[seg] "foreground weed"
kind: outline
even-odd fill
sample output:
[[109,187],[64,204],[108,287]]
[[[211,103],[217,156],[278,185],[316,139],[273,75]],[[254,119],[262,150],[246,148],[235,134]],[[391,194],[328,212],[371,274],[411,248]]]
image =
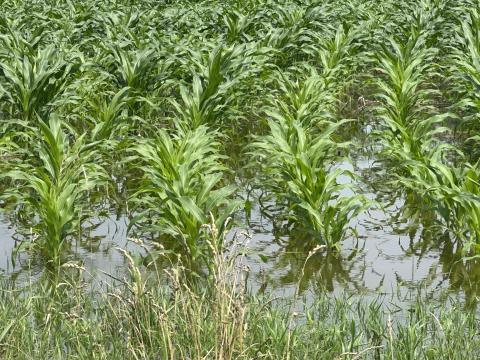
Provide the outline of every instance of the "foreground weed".
[[[431,297],[423,294],[408,309],[391,311],[382,299],[367,302],[357,301],[346,295],[333,298],[323,293],[318,293],[312,305],[299,304],[300,311],[293,312],[288,299],[255,297],[246,291],[244,257],[247,252],[243,242],[238,238],[234,243],[213,241],[229,245],[229,250],[225,249],[213,253],[211,278],[202,280],[198,285],[187,285],[185,278],[186,270],[179,266],[147,276],[137,264],[132,253],[121,250],[129,265],[129,276],[119,280],[124,284],[100,289],[96,292],[85,291],[82,281],[64,279],[56,286],[46,286],[40,283],[21,289],[10,283],[2,283],[0,294],[0,353],[5,359],[58,358],[124,359],[132,356],[139,359],[163,358],[168,359],[186,358],[197,359],[250,359],[258,357],[266,359],[318,358],[327,359],[472,359],[479,353],[478,315],[475,311],[462,309],[462,304],[457,302],[436,303]],[[84,271],[69,264],[65,269]],[[213,224],[209,224],[209,234],[216,232]]]

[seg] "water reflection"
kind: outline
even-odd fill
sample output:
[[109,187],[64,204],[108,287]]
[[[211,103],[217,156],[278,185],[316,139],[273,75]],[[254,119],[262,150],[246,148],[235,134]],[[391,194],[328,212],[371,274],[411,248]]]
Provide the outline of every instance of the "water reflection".
[[325,291],[331,292],[335,290],[336,284],[351,284],[357,288],[361,287],[352,276],[356,261],[357,262],[362,260],[356,257],[355,262],[346,260],[341,253],[325,252],[316,253],[307,259],[305,254],[294,252],[286,252],[284,256],[280,258],[274,267],[278,269],[288,267],[288,271],[278,278],[278,282],[279,286],[291,284],[296,284],[300,294],[313,287]]
[[463,293],[468,304],[472,306],[477,304],[480,294],[480,259],[476,258],[467,260],[462,256],[461,250],[458,245],[451,241],[444,242],[440,254],[439,262],[441,265],[445,280],[448,280],[451,291]]

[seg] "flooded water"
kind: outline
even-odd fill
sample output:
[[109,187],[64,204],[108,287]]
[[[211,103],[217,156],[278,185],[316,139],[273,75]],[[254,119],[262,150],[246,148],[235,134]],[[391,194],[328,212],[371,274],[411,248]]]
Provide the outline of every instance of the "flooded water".
[[[248,221],[252,235],[251,245],[254,255],[250,256],[249,263],[256,290],[281,295],[293,295],[298,289],[300,293],[315,294],[315,291],[326,291],[338,294],[347,292],[354,297],[360,295],[364,298],[375,298],[382,296],[409,303],[419,292],[440,293],[439,290],[450,292],[472,304],[476,304],[479,293],[480,261],[476,260],[467,261],[462,259],[461,251],[448,239],[432,239],[421,225],[396,220],[398,212],[402,209],[403,203],[402,199],[395,199],[391,205],[383,209],[374,208],[358,217],[352,225],[357,231],[357,237],[351,237],[343,242],[341,252],[337,254],[317,253],[309,258],[307,253],[295,246],[296,240],[288,236],[274,236],[271,222],[261,215],[260,207],[253,208],[251,217]],[[355,170],[349,163],[341,166],[356,172],[369,171],[374,162],[360,158],[355,165]],[[371,200],[376,198],[375,194],[364,192]]]
[[[462,261],[460,252],[455,245],[443,239],[425,239],[423,226],[396,221],[396,215],[403,205],[402,199],[395,199],[386,209],[375,208],[357,218],[351,225],[357,232],[357,236],[351,236],[342,243],[342,250],[337,254],[318,252],[307,258],[308,253],[297,246],[295,237],[276,233],[272,221],[263,215],[258,204],[254,205],[247,219],[243,213],[236,219],[239,224],[236,230],[245,229],[251,234],[247,259],[249,270],[248,281],[253,291],[259,293],[267,292],[275,296],[290,297],[298,293],[312,299],[316,291],[325,291],[338,294],[347,292],[353,296],[358,296],[375,298],[379,296],[392,297],[408,302],[419,289],[433,293],[440,289],[446,290],[475,304],[480,291],[480,260]],[[126,248],[134,252],[140,248],[127,240],[127,218],[112,215],[91,232],[89,240],[75,245],[74,250],[89,278],[96,282],[107,282],[126,273],[125,258],[116,248]],[[24,259],[12,261],[12,252],[15,246],[14,230],[5,217],[0,217],[0,271],[7,276],[14,276],[16,281],[23,282],[36,270],[29,269]],[[340,165],[358,173],[371,170],[373,163],[365,158],[355,161],[355,166],[348,164]],[[375,200],[375,195],[363,186],[367,197]]]
[[[445,287],[448,283],[447,275],[443,271],[445,266],[440,263],[441,254],[438,249],[430,249],[425,253],[413,247],[421,241],[421,227],[412,235],[408,228],[396,228],[390,224],[391,219],[389,215],[402,205],[398,200],[391,209],[373,209],[357,218],[352,225],[357,231],[357,237],[351,237],[343,242],[341,252],[337,254],[316,253],[307,260],[308,254],[295,248],[295,240],[287,236],[275,238],[271,224],[266,218],[262,218],[260,208],[254,208],[249,224],[252,235],[251,245],[254,254],[250,258],[251,273],[259,291],[281,292],[292,294],[299,288],[300,292],[319,289],[318,290],[341,293],[346,291],[350,293],[375,296],[384,295],[404,295],[415,289],[433,290],[439,287]],[[365,194],[373,199],[373,194]]]

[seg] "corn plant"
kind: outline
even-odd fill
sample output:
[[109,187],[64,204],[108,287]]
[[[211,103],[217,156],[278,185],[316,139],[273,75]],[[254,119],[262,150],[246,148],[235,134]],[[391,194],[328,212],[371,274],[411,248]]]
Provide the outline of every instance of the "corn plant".
[[374,80],[378,90],[377,97],[380,101],[377,111],[382,127],[380,131],[381,154],[395,170],[396,175],[402,178],[404,183],[415,177],[427,179],[428,174],[421,173],[424,168],[410,165],[426,163],[436,160],[440,162],[448,146],[439,142],[436,135],[447,130],[445,127],[439,126],[445,116],[433,114],[433,110],[429,103],[429,99],[433,92],[427,85],[427,76],[433,74],[430,65],[434,55],[434,50],[426,47],[426,37],[415,30],[405,42],[390,39],[390,47],[383,45],[382,50],[377,56],[378,66],[377,70],[383,75]]
[[345,87],[345,82],[350,81],[356,67],[367,59],[362,53],[361,48],[365,41],[363,32],[364,26],[353,27],[349,27],[344,24],[336,29],[332,36],[322,41],[319,49],[314,53],[318,62],[321,66],[322,71],[321,75],[324,80],[326,92],[338,92],[338,88]]
[[192,71],[193,75],[191,89],[183,85],[180,86],[180,91],[182,102],[173,101],[174,106],[182,119],[183,125],[195,128],[201,125],[220,126],[221,120],[226,121],[224,114],[229,110],[233,110],[234,106],[236,92],[235,91],[241,78],[246,75],[242,71],[246,64],[245,55],[241,53],[247,49],[241,45],[227,49],[220,47],[215,48],[208,56],[207,60],[204,61],[201,54],[192,54],[191,58],[196,68]]
[[86,201],[89,197],[89,193],[97,186],[103,183],[106,178],[102,166],[94,163],[96,153],[93,149],[96,143],[86,144],[84,140],[85,136],[78,137],[74,142],[69,141],[71,136],[65,132],[65,124],[58,116],[52,115],[48,124],[37,118],[39,129],[36,134],[34,147],[39,160],[16,164],[13,169],[4,175],[15,182],[15,187],[5,195],[16,200],[17,208],[32,215],[29,223],[38,239],[30,243],[24,242],[22,248],[28,248],[42,254],[52,266],[57,266],[62,262],[70,240],[79,235],[80,227],[87,215],[88,207]]
[[[462,20],[460,25],[457,30],[458,46],[455,50],[451,63],[452,73],[451,79],[452,83],[452,88],[450,93],[454,96],[456,102],[454,106],[455,110],[461,114],[462,127],[475,143],[478,143],[477,129],[479,129],[480,117],[480,30],[480,5],[471,9],[466,18]],[[474,156],[479,156],[475,146],[472,150]]]
[[[97,144],[97,150],[101,157],[105,167],[109,169],[111,183],[114,183],[118,191],[109,194],[113,201],[122,187],[122,182],[125,177],[124,172],[128,170],[121,161],[126,155],[126,150],[129,145],[129,138],[128,134],[135,128],[135,123],[132,116],[128,116],[128,88],[123,88],[111,96],[104,94],[89,100],[90,108],[85,118],[88,122],[88,141]],[[121,203],[126,202],[123,199]]]
[[381,134],[383,151],[389,158],[393,159],[400,168],[403,160],[418,160],[427,161],[432,158],[440,158],[448,146],[438,142],[436,135],[446,131],[445,127],[439,126],[449,114],[432,114],[434,109],[429,103],[429,99],[434,92],[427,85],[426,76],[433,76],[433,71],[428,67],[435,51],[425,47],[425,37],[413,35],[403,44],[391,38],[390,42],[390,48],[383,46],[383,50],[378,56],[379,66],[377,70],[385,76],[377,78],[376,84],[379,91],[377,96],[381,101],[381,105],[377,109],[380,118],[384,127]]
[[9,57],[13,54],[32,56],[36,54],[45,37],[45,28],[41,27],[34,29],[30,32],[22,31],[24,26],[22,19],[16,18],[12,19],[8,17],[2,17],[0,21],[1,34],[0,37],[1,47],[0,54],[0,58],[4,59]]
[[4,100],[4,111],[7,111],[12,119],[17,119],[25,121],[35,121],[37,114],[43,117],[47,116],[53,104],[59,97],[65,89],[68,84],[69,75],[75,70],[74,63],[66,61],[57,51],[53,46],[48,46],[37,51],[34,55],[30,55],[18,53],[11,53],[9,57],[0,60],[0,68],[3,74],[2,78],[5,90],[3,92],[2,96]]
[[268,24],[268,32],[264,38],[263,45],[273,50],[275,56],[274,60],[279,67],[284,68],[298,60],[304,59],[306,50],[308,50],[315,44],[316,36],[306,25],[308,17],[304,9],[294,6],[288,6],[276,8],[272,15],[276,21],[272,24]]
[[423,36],[413,34],[404,45],[391,40],[393,51],[385,48],[380,58],[380,71],[386,75],[384,79],[377,80],[377,84],[381,91],[378,96],[383,102],[379,109],[379,113],[385,127],[381,135],[384,155],[397,164],[397,179],[399,183],[417,195],[416,201],[426,204],[428,208],[440,216],[442,225],[449,231],[453,232],[456,238],[466,242],[465,251],[469,250],[479,239],[477,230],[480,205],[478,194],[478,167],[467,164],[459,168],[453,167],[446,156],[448,152],[458,152],[453,146],[439,141],[438,135],[448,130],[440,124],[449,114],[431,115],[432,107],[428,105],[429,98],[434,93],[425,86],[427,74],[432,75],[427,68],[432,54],[425,46]]
[[317,135],[309,135],[309,129],[296,120],[290,122],[277,113],[269,113],[272,118],[268,122],[270,133],[255,143],[256,152],[265,165],[264,170],[268,177],[273,177],[274,181],[265,183],[269,190],[273,192],[278,200],[287,206],[289,218],[298,226],[312,235],[314,242],[326,245],[330,248],[338,247],[340,242],[346,235],[349,223],[353,218],[368,208],[369,202],[360,195],[344,196],[341,192],[356,190],[353,184],[342,184],[338,182],[338,177],[345,176],[351,179],[355,178],[352,173],[344,169],[331,167],[335,160],[339,160],[336,154],[340,147],[331,139],[332,133],[337,130],[344,122],[331,123],[321,132]]
[[231,185],[223,185],[223,177],[226,169],[221,163],[222,157],[219,153],[219,142],[215,139],[218,135],[214,132],[210,132],[204,125],[192,130],[179,130],[170,132],[160,128],[153,140],[143,142],[137,146],[133,147],[137,160],[142,163],[140,168],[144,174],[143,182],[139,191],[132,196],[132,203],[138,205],[138,214],[131,224],[143,224],[150,219],[152,224],[147,226],[151,231],[155,231],[178,242],[193,260],[202,254],[203,240],[201,226],[208,223],[210,214],[215,217],[217,228],[223,231],[226,218],[230,216],[240,203],[231,198],[236,188]]
[[117,46],[110,48],[110,51],[113,56],[114,61],[116,80],[120,87],[129,87],[133,92],[142,93],[154,89],[154,83],[152,73],[155,68],[154,65],[157,60],[155,50],[151,48],[128,51]]
[[265,176],[262,180],[263,186],[273,193],[278,202],[286,208],[288,218],[297,226],[311,234],[314,242],[324,244],[331,248],[338,247],[340,242],[346,235],[350,220],[367,208],[370,203],[362,196],[357,194],[347,195],[341,194],[358,190],[353,183],[340,184],[337,177],[344,176],[351,180],[356,177],[349,171],[333,166],[342,160],[338,155],[338,151],[345,149],[348,144],[338,144],[333,139],[333,134],[348,121],[331,121],[325,116],[322,103],[323,78],[313,71],[307,79],[300,82],[286,78],[279,80],[282,96],[271,100],[272,104],[265,110],[269,131],[267,135],[259,137],[253,145],[253,155],[263,164],[262,171]]
[[465,253],[479,250],[480,236],[479,228],[480,212],[480,185],[479,181],[480,173],[478,166],[467,164],[461,168],[455,168],[433,159],[427,164],[417,161],[407,162],[406,166],[410,167],[410,178],[400,178],[401,184],[423,197],[424,201],[428,201],[431,207],[441,218],[444,229],[453,234],[455,239],[460,241]]
[[224,15],[223,19],[226,29],[226,40],[228,44],[232,44],[236,42],[236,41],[241,42],[245,40],[249,39],[249,37],[246,33],[249,28],[253,26],[253,18],[243,14],[237,11],[233,10]]
[[296,120],[305,125],[321,128],[324,119],[335,120],[335,108],[337,101],[336,95],[328,90],[324,76],[313,67],[307,65],[303,66],[298,66],[298,71],[307,75],[305,79],[300,79],[281,72],[272,72],[272,78],[277,78],[276,85],[279,91],[270,96],[269,102],[285,117]]
[[91,113],[87,117],[93,127],[91,136],[93,141],[104,140],[114,140],[116,136],[117,136],[124,132],[127,125],[125,122],[125,116],[121,113],[125,110],[128,96],[125,94],[128,92],[128,88],[122,88],[109,99],[105,99],[104,97],[98,97],[90,100]]

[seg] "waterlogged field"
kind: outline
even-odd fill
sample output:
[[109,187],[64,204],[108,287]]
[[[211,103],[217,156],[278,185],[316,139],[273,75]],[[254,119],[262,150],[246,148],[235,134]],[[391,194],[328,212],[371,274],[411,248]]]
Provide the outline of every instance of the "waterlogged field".
[[471,359],[480,357],[478,300],[480,273],[480,1],[476,0],[388,0],[176,1],[5,1],[0,4],[0,306],[0,358],[269,359],[291,358],[326,359]]

